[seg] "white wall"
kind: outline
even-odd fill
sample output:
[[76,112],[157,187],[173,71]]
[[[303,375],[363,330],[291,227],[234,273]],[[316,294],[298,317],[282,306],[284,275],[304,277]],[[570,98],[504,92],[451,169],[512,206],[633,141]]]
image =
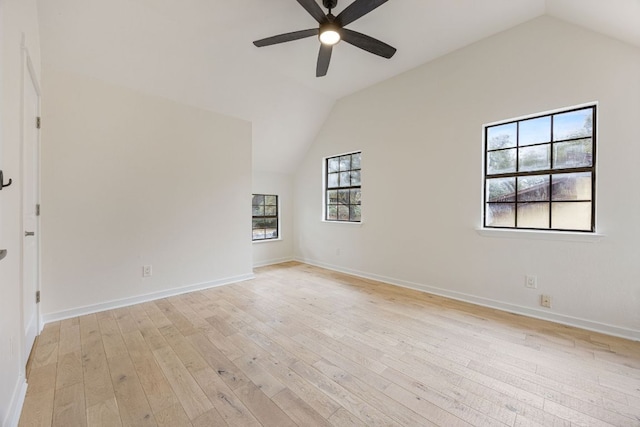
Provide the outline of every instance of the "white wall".
[[22,361],[25,355],[21,354],[22,344],[22,332],[21,255],[22,236],[21,180],[22,170],[21,161],[22,99],[23,54],[21,46],[23,38],[32,59],[36,73],[40,74],[40,54],[36,4],[35,0],[1,0],[0,5],[0,80],[0,169],[4,170],[5,181],[13,178],[13,185],[0,191],[0,249],[8,249],[8,256],[0,262],[0,426],[16,424],[25,390],[24,367]]
[[[251,277],[252,271],[250,228],[251,172],[251,127],[250,123],[50,68],[45,66],[43,85],[42,186],[42,311],[45,321],[103,308],[111,303],[132,303],[144,298],[161,296],[181,288],[212,285]],[[153,277],[142,278],[142,265],[152,265]]]
[[279,196],[280,220],[280,238],[276,240],[253,242],[253,263],[254,267],[262,266],[282,262],[293,260],[293,243],[294,239],[293,230],[293,176],[289,174],[284,174],[258,171],[253,170],[253,194],[274,194]]
[[[340,101],[298,170],[295,187],[296,257],[304,261],[514,311],[640,339],[640,271],[638,243],[640,239],[640,168],[636,167],[640,152],[640,49],[548,17],[541,17],[465,48]],[[481,221],[482,155],[482,124],[583,103],[599,101],[597,227],[606,237],[597,243],[546,239],[484,237],[475,232]],[[362,149],[363,225],[321,223],[322,201],[322,157]],[[541,292],[553,297],[553,308],[549,310],[538,307]],[[524,288],[524,275],[538,275],[538,290]]]

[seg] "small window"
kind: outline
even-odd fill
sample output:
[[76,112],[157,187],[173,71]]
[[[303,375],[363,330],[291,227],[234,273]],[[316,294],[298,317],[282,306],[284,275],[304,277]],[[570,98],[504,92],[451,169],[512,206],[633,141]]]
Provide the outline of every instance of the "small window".
[[589,106],[492,125],[485,127],[484,227],[566,231],[595,232],[595,192],[596,106]]
[[325,182],[325,220],[330,221],[353,222],[361,222],[361,152],[355,152],[338,156],[326,158],[325,171],[326,171]]
[[252,236],[253,241],[269,240],[278,239],[279,235],[278,195],[270,195],[254,194],[252,197]]

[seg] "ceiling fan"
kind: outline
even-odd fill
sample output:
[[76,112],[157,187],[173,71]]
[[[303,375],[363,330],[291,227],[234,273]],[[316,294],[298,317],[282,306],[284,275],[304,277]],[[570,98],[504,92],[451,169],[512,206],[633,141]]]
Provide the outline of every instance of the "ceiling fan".
[[337,0],[322,0],[324,7],[329,10],[326,15],[315,0],[297,0],[300,5],[320,24],[319,28],[309,29],[282,34],[258,40],[253,42],[255,46],[262,47],[296,40],[318,35],[321,44],[317,62],[316,77],[321,77],[327,74],[332,52],[333,46],[341,40],[374,54],[386,58],[391,58],[397,50],[389,45],[364,34],[343,27],[367,14],[388,1],[389,0],[355,0],[336,17],[331,12],[337,5]]

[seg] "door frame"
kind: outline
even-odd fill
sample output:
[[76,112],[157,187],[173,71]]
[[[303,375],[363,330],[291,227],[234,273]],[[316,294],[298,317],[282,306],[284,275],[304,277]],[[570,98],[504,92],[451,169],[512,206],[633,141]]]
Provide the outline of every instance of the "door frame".
[[[23,234],[25,227],[24,214],[25,216],[24,203],[26,189],[24,183],[24,178],[26,171],[26,164],[28,160],[25,155],[27,140],[26,142],[25,123],[25,85],[30,81],[37,95],[36,113],[39,118],[41,111],[41,87],[23,34],[21,43],[22,59],[21,115],[21,148],[20,152],[21,158],[21,199],[20,203],[21,219],[21,228],[20,232],[21,238],[21,268],[20,272],[21,282],[21,322],[22,326],[21,333],[22,342],[21,349],[21,369],[25,369],[31,351],[26,349],[25,322],[24,304],[27,298],[34,299],[35,295],[25,295],[24,277],[25,259],[24,260],[25,240]],[[40,291],[41,281],[41,243],[40,234],[41,228],[40,217],[36,215],[36,260],[35,264],[36,274],[36,291]],[[36,133],[36,148],[37,154],[36,173],[37,197],[39,202],[41,190],[41,145],[39,129]],[[36,304],[36,337],[41,332],[43,327],[39,304]]]

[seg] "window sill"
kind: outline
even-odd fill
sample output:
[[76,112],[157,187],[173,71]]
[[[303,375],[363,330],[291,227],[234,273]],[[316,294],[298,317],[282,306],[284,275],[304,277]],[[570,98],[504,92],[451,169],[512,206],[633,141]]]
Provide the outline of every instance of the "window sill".
[[594,233],[564,232],[560,232],[533,230],[494,229],[484,228],[477,228],[476,231],[479,235],[486,237],[522,239],[545,240],[565,241],[574,242],[585,242],[594,243],[603,239],[606,235]]
[[358,222],[340,221],[336,221],[324,220],[324,219],[320,222],[327,224],[333,224],[355,226],[362,226],[363,222]]
[[276,239],[268,239],[256,240],[252,240],[253,245],[254,244],[258,244],[271,242],[275,242],[282,241],[282,238],[278,238]]

